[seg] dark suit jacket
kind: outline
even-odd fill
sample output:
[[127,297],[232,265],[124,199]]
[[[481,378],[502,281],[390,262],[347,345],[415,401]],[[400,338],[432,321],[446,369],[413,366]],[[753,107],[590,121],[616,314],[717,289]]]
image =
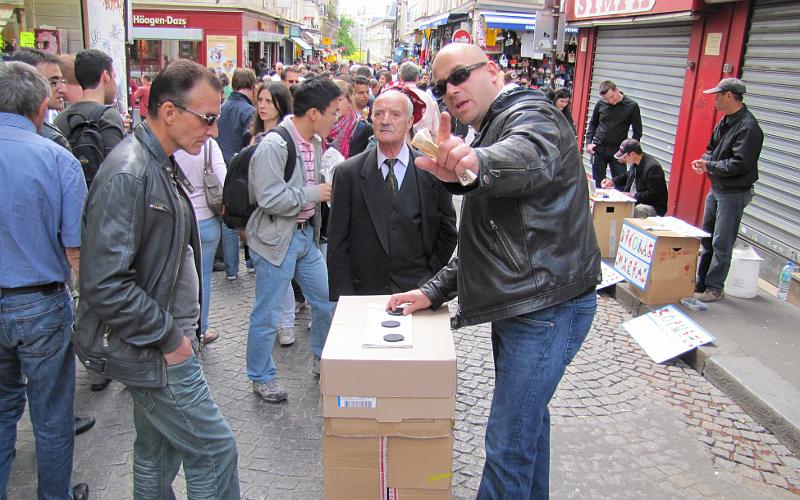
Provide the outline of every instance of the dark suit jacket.
[[[389,282],[388,231],[385,219],[387,199],[384,180],[377,164],[377,148],[371,148],[337,165],[333,181],[332,205],[328,226],[328,245],[327,256],[329,280],[330,300],[337,301],[340,295],[390,294]],[[418,194],[422,216],[420,235],[428,262],[429,274],[418,279],[420,285],[441,269],[450,260],[457,242],[456,218],[451,195],[433,175],[418,169],[416,173]],[[412,159],[416,157],[412,150],[409,168],[414,168]]]

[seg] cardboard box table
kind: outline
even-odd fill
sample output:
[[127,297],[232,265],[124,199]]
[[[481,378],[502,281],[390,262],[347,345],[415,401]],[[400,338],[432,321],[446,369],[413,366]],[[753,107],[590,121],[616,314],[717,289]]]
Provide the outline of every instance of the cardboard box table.
[[436,311],[417,311],[411,318],[412,344],[409,348],[363,347],[369,308],[385,307],[389,296],[342,296],[339,301],[322,355],[320,383],[324,421],[323,450],[323,467],[325,499],[377,499],[393,497],[432,500],[450,498],[454,415],[457,373],[455,352],[447,307]]
[[615,268],[632,285],[631,290],[642,303],[650,305],[676,303],[683,297],[692,296],[695,284],[698,260],[699,238],[709,234],[673,217],[653,217],[645,219],[626,218],[621,231],[619,246],[615,262]]
[[617,252],[617,248],[624,219],[633,217],[635,200],[614,189],[596,189],[590,196],[590,205],[594,227],[602,257],[614,257]]

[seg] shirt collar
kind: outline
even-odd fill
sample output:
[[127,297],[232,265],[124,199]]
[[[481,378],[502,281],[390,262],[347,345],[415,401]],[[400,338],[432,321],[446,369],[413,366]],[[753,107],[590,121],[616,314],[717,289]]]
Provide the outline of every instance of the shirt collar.
[[[408,147],[406,143],[404,142],[402,147],[396,158],[402,165],[407,167],[409,164],[409,160],[410,152]],[[377,156],[378,168],[380,169],[388,157],[381,151],[380,147],[376,147],[377,152]]]
[[[282,123],[292,134],[300,146],[306,146],[310,148],[313,146],[311,142],[302,137],[291,119],[293,115],[288,115],[283,121]],[[313,141],[313,135],[312,138]]]
[[28,118],[18,114],[4,112],[0,112],[0,125],[3,125],[15,127],[35,133],[37,132],[34,123]]

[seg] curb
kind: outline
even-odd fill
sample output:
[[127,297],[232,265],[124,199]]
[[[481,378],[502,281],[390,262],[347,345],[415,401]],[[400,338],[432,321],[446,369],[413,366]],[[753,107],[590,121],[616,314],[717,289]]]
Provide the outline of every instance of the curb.
[[[765,365],[752,356],[735,356],[721,353],[718,347],[712,345],[700,347],[681,356],[681,359],[738,404],[761,425],[771,431],[781,442],[795,454],[800,454],[800,412],[797,407],[800,400],[800,390],[787,382]],[[607,288],[608,293],[633,315],[638,316],[650,312],[653,308],[640,302],[630,291],[628,283],[621,283]]]

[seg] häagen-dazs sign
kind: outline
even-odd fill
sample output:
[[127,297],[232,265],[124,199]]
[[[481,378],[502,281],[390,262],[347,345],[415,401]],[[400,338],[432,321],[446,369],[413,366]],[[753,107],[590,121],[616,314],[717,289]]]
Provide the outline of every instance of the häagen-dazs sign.
[[653,10],[657,0],[574,0],[574,16],[577,18],[584,18],[606,16],[610,15],[633,14],[647,12]]
[[165,16],[154,16],[152,17],[134,13],[133,20],[134,25],[146,25],[151,27],[160,26],[180,26],[184,27],[188,24],[186,18],[182,18],[174,17],[169,15]]

